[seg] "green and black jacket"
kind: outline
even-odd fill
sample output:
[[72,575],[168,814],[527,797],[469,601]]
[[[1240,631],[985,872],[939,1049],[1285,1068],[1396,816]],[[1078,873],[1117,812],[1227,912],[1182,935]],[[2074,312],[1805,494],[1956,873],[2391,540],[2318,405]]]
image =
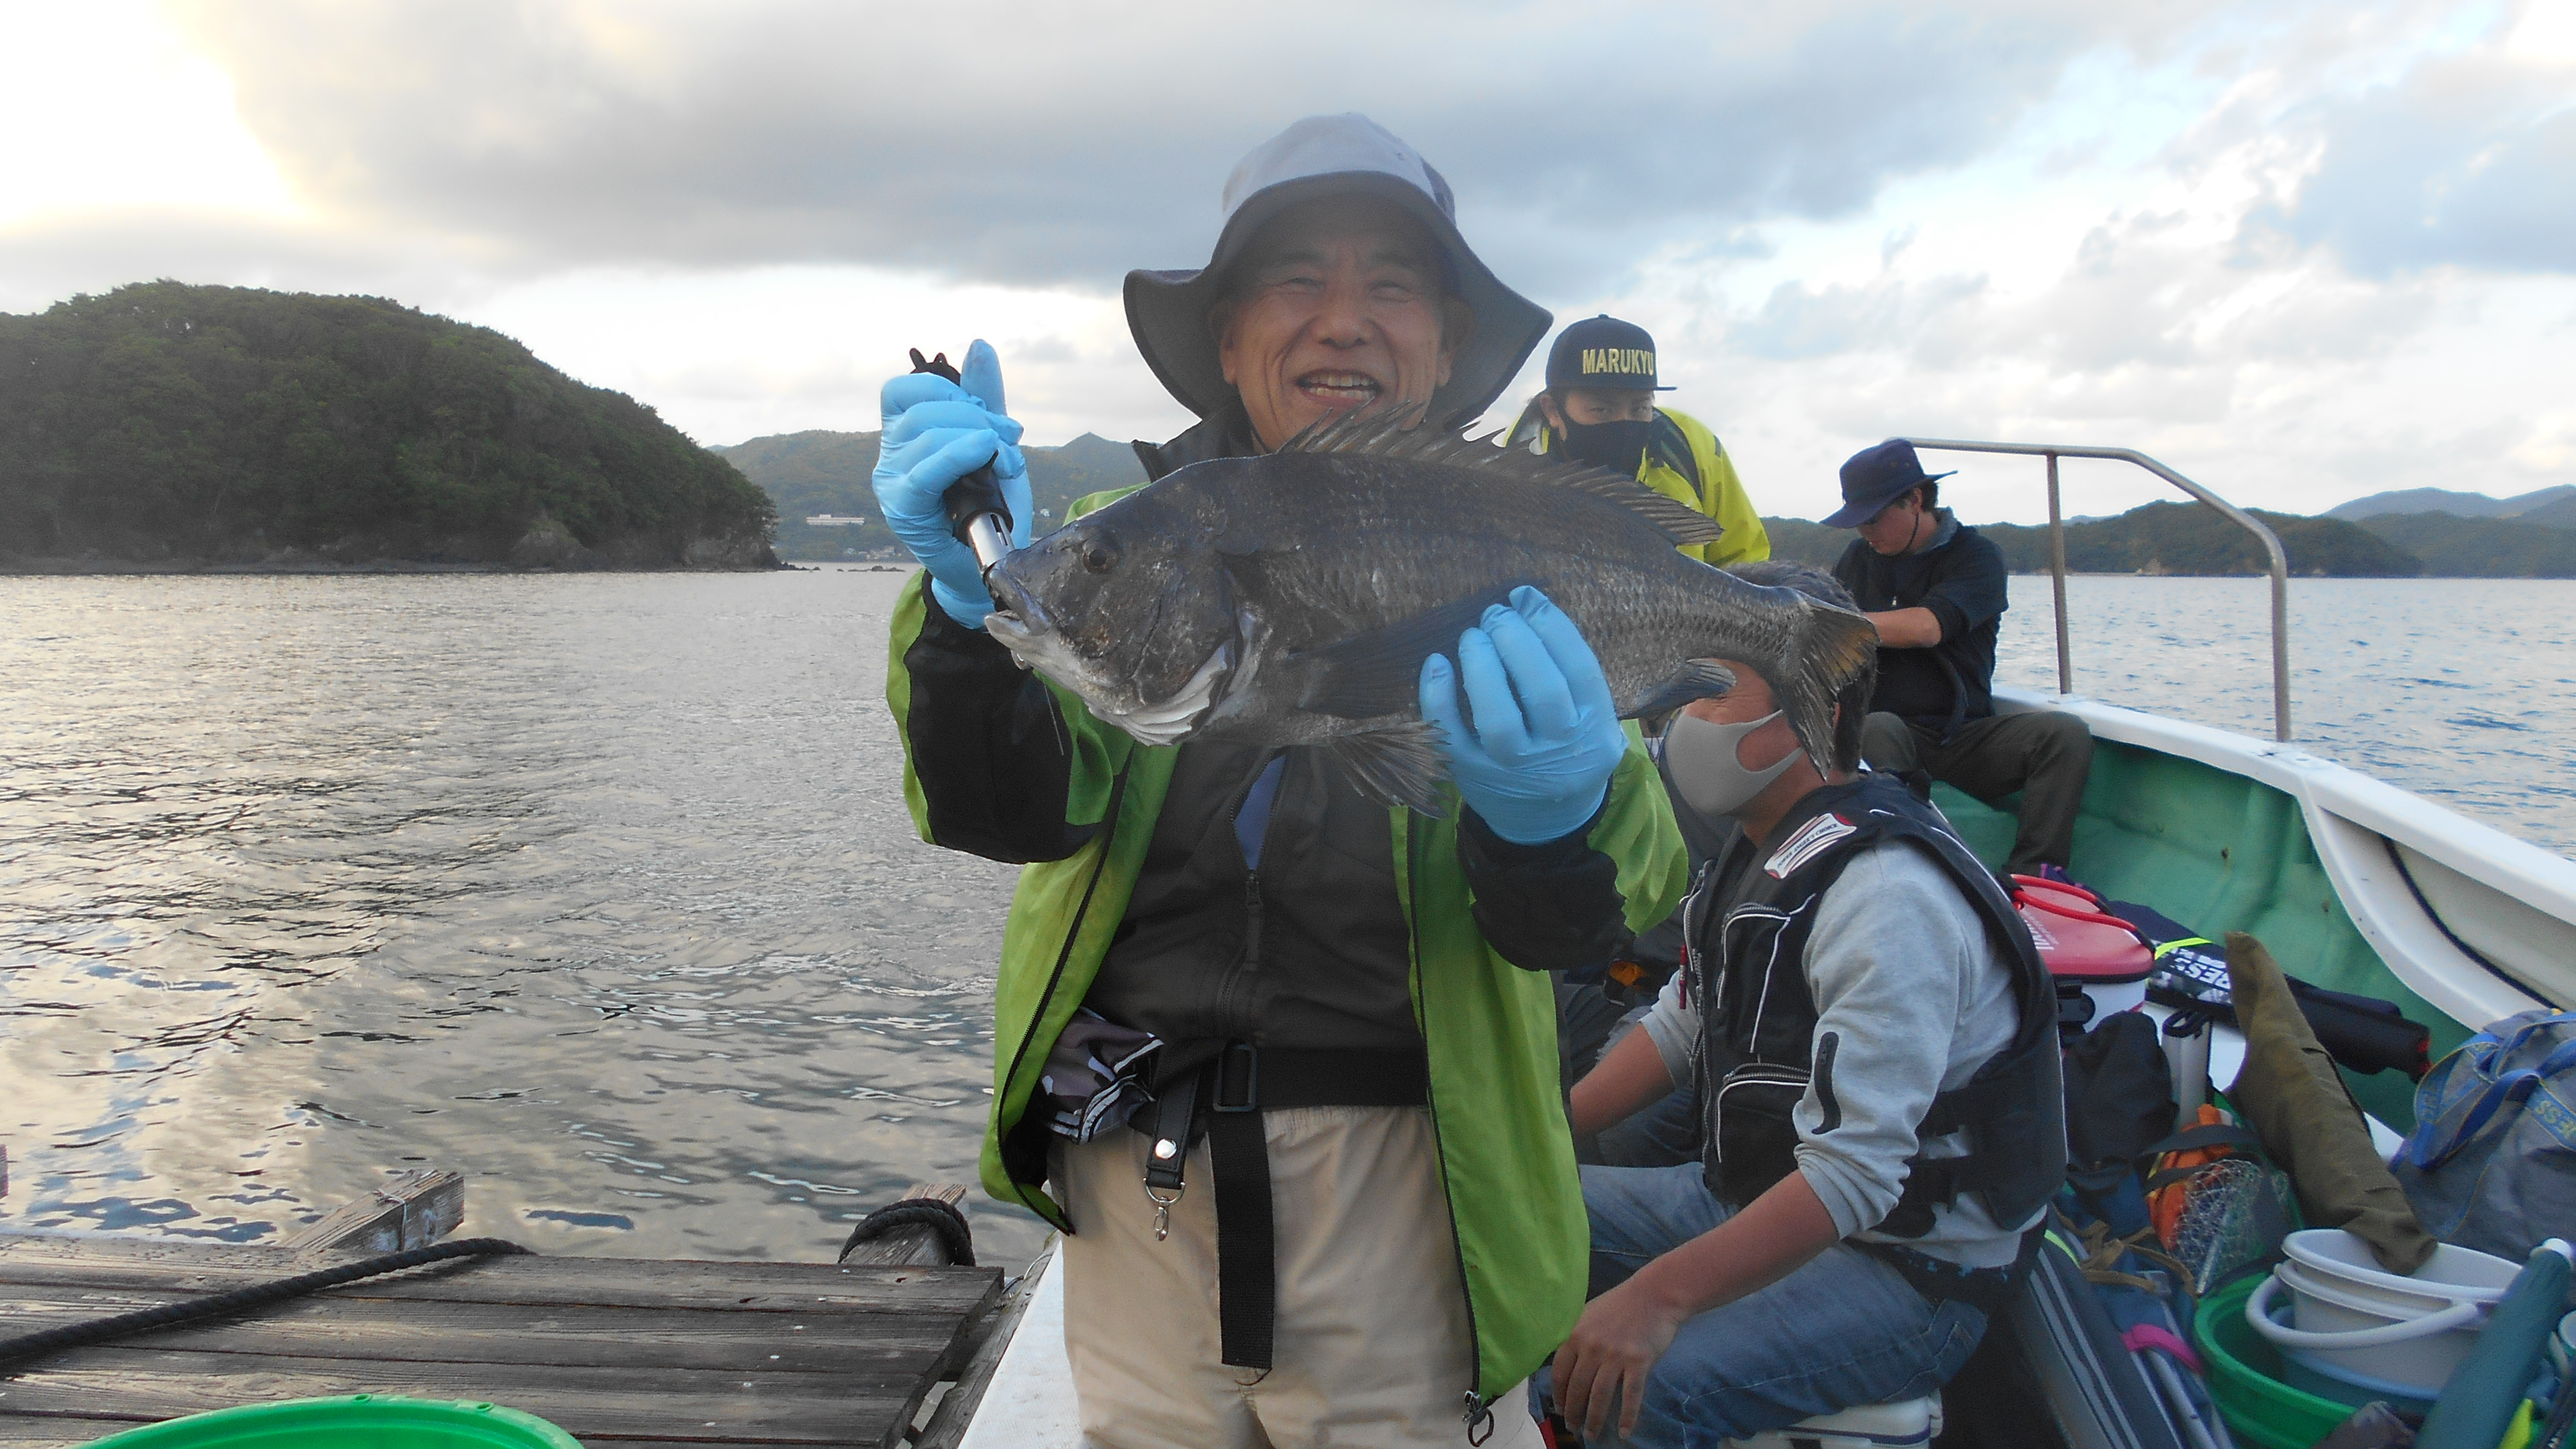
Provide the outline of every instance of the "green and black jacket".
[[[1631,744],[1602,809],[1581,838],[1528,849],[1500,844],[1464,813],[1453,792],[1443,818],[1390,809],[1386,835],[1410,938],[1410,996],[1429,1062],[1430,1102],[1476,1341],[1478,1395],[1489,1401],[1533,1371],[1565,1339],[1583,1305],[1589,1234],[1560,1094],[1555,1009],[1547,969],[1606,962],[1635,932],[1663,919],[1686,888],[1686,858],[1660,778],[1641,746]],[[893,622],[887,696],[906,744],[906,801],[926,842],[1024,865],[1007,923],[997,985],[994,1099],[979,1170],[987,1191],[1069,1230],[1063,1206],[1045,1192],[1043,1137],[1020,1130],[1050,1048],[1089,990],[1135,891],[1183,747],[1146,747],[1090,715],[1074,695],[1016,666],[996,641],[947,619],[917,579],[902,591]],[[1139,449],[1157,474],[1200,453],[1237,451],[1209,424],[1161,449]],[[1076,515],[1118,495],[1084,499]]]

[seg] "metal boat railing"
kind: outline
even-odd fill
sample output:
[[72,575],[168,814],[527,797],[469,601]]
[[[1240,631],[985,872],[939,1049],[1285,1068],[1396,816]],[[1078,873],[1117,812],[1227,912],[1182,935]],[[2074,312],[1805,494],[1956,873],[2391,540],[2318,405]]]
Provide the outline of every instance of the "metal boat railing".
[[2115,460],[2138,465],[2215,509],[2259,540],[2267,555],[2270,580],[2273,684],[2276,741],[2288,742],[2292,737],[2289,676],[2287,566],[2285,552],[2275,532],[2253,516],[2159,461],[2133,449],[2059,444],[2030,444],[1921,438],[1906,438],[1915,449],[2040,456],[2045,459],[2050,561],[2055,611],[2055,633],[2060,695],[2072,694],[2072,670],[2066,599],[2066,566],[2058,466],[2060,456]]

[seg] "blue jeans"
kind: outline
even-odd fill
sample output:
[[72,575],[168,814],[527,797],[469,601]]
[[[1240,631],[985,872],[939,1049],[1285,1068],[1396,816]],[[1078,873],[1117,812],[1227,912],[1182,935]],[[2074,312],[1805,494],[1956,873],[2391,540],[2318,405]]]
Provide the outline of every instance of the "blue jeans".
[[[1721,1440],[1783,1427],[1816,1415],[1931,1393],[1965,1363],[1985,1330],[1985,1314],[1959,1301],[1927,1301],[1889,1264],[1847,1244],[1838,1244],[1768,1288],[1689,1319],[1650,1374],[1633,1443],[1643,1449],[1715,1449]],[[1646,1263],[1721,1224],[1735,1211],[1706,1189],[1698,1163],[1662,1168],[1583,1167],[1582,1186],[1590,1220],[1595,1294],[1623,1281]],[[1552,1387],[1544,1372],[1532,1385],[1534,1409]]]
[[1612,1167],[1635,1168],[1661,1167],[1699,1161],[1700,1113],[1696,1089],[1684,1084],[1659,1101],[1601,1132],[1595,1140],[1593,1154],[1582,1160]]

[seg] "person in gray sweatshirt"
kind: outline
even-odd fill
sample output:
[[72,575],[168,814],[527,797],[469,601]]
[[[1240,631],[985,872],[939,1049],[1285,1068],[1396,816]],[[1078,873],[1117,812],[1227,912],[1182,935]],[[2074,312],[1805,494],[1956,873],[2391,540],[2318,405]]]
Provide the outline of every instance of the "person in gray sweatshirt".
[[[1935,810],[1897,779],[1857,768],[1869,678],[1839,698],[1834,769],[1820,775],[1797,744],[1759,671],[1725,660],[1737,681],[1727,694],[1686,705],[1663,734],[1661,756],[1675,806],[1734,836],[1700,871],[1684,913],[1686,959],[1647,1017],[1571,1090],[1570,1120],[1579,1139],[1690,1086],[1701,1111],[1701,1161],[1668,1167],[1581,1169],[1593,1250],[1592,1300],[1534,1396],[1589,1439],[1674,1446],[1743,1437],[1849,1407],[1923,1396],[1959,1369],[2020,1279],[2064,1169],[2064,1135],[2052,984],[2010,901]],[[1752,582],[1789,585],[1847,609],[1851,597],[1818,570],[1776,562],[1737,569]]]

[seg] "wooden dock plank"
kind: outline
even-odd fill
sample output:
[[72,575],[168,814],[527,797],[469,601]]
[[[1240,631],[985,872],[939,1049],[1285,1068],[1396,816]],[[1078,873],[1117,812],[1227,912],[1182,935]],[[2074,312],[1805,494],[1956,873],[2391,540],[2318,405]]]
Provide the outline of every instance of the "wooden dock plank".
[[908,1419],[913,1396],[910,1381],[856,1378],[839,1384],[814,1375],[728,1370],[664,1370],[641,1376],[629,1370],[505,1364],[470,1365],[329,1361],[289,1357],[99,1348],[69,1356],[78,1366],[35,1369],[0,1384],[0,1409],[12,1414],[169,1418],[249,1403],[361,1393],[498,1402],[539,1415],[584,1440],[595,1434],[810,1444],[888,1444]]
[[[851,1264],[943,1263],[948,1261],[935,1229],[925,1226],[908,1226],[891,1229],[881,1237],[856,1245],[844,1261]],[[954,1184],[913,1184],[897,1202],[922,1199],[955,1207],[965,1199],[965,1187]]]
[[[448,1263],[353,1284],[225,1320],[65,1352],[0,1374],[0,1447],[83,1443],[122,1427],[246,1403],[369,1392],[505,1403],[550,1419],[585,1441],[636,1449],[684,1444],[895,1445],[939,1372],[965,1357],[965,1333],[1001,1295],[1001,1274],[994,1269],[530,1257]],[[29,1332],[264,1282],[350,1256],[159,1240],[0,1235],[0,1335]]]
[[[768,1313],[908,1313],[944,1317],[978,1312],[999,1290],[1000,1273],[994,1269],[670,1262],[517,1256],[443,1263],[328,1290],[321,1296],[429,1301],[705,1308]],[[35,1260],[0,1254],[0,1294],[12,1286],[209,1293],[227,1291],[284,1276],[274,1262],[265,1272],[58,1258]]]
[[[219,1352],[455,1362],[519,1362],[631,1368],[765,1366],[774,1371],[839,1373],[883,1364],[888,1372],[919,1372],[934,1364],[956,1336],[954,1327],[927,1314],[817,1316],[799,1330],[773,1318],[697,1309],[641,1310],[558,1305],[416,1303],[324,1297],[271,1306],[247,1316],[196,1326],[161,1329],[127,1340],[131,1344]],[[0,1288],[0,1336],[31,1333],[184,1299],[181,1295],[120,1294],[111,1302],[88,1296],[31,1297],[27,1288]],[[60,1296],[72,1290],[33,1290]]]
[[398,1175],[366,1196],[338,1207],[286,1239],[280,1246],[292,1252],[343,1251],[386,1253],[424,1247],[460,1226],[465,1212],[464,1178],[457,1172],[421,1168]]
[[[56,1417],[11,1417],[0,1414],[0,1445],[10,1449],[81,1449],[95,1440],[155,1421]],[[597,1434],[583,1441],[589,1449],[710,1449],[723,1444],[757,1445],[767,1441],[757,1439],[678,1441]]]

